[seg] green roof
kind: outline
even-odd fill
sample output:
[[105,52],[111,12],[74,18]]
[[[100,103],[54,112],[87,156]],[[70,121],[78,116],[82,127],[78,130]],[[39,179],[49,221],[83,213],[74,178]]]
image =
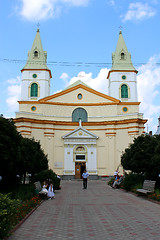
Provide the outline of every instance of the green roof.
[[32,46],[31,51],[28,52],[28,57],[27,62],[23,69],[45,69],[49,70],[46,63],[47,61],[47,52],[45,51],[43,51],[43,49],[41,41],[39,29],[37,29],[36,35]]
[[122,32],[121,30],[119,33],[119,37],[116,48],[115,52],[112,53],[112,66],[111,70],[124,70],[122,71],[129,70],[136,71],[136,70],[133,65],[131,59],[131,54],[129,53],[123,37]]

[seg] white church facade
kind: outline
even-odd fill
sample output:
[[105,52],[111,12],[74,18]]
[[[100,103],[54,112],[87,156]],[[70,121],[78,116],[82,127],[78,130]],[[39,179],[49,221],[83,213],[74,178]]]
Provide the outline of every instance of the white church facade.
[[33,138],[39,140],[44,151],[48,156],[50,168],[65,179],[80,178],[85,168],[93,179],[108,175],[113,175],[114,172],[120,165],[121,156],[126,147],[133,142],[134,138],[144,133],[144,125],[147,121],[143,119],[143,114],[139,113],[139,104],[137,94],[137,71],[134,67],[131,60],[131,56],[128,51],[121,30],[115,52],[112,55],[112,67],[106,77],[106,85],[109,80],[108,95],[98,92],[79,80],[62,91],[56,94],[50,95],[50,80],[52,77],[51,72],[46,63],[47,54],[43,49],[40,37],[39,28],[31,49],[28,54],[28,60],[22,71],[21,99],[19,102],[19,110],[16,114],[15,122],[18,130],[24,137]]

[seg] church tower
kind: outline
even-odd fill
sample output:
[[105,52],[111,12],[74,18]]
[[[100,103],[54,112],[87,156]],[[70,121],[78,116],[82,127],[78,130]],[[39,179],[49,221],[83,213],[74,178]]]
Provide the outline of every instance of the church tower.
[[27,62],[23,69],[21,70],[22,74],[21,95],[21,100],[26,101],[37,100],[41,98],[43,98],[50,95],[50,86],[51,72],[49,68],[48,68],[46,64],[47,60],[47,52],[42,50],[43,49],[40,36],[39,28],[38,27],[36,34],[31,50],[28,53],[28,57]]
[[121,100],[123,102],[136,102],[138,101],[137,90],[137,77],[136,75],[138,72],[134,67],[131,60],[131,55],[128,51],[122,34],[122,31],[119,32],[119,37],[116,49],[114,53],[112,53],[112,67],[108,74],[109,83],[108,90],[109,95],[116,98]]

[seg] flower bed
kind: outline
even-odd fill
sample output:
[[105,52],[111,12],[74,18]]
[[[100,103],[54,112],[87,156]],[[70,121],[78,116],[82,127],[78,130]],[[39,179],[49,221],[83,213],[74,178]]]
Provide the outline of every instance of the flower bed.
[[36,206],[40,205],[41,201],[42,201],[40,197],[38,196],[36,196],[29,200],[22,202],[20,202],[20,200],[11,199],[10,194],[0,194],[0,239],[4,239],[4,237],[8,236],[10,232],[14,229],[16,225],[30,213]]
[[22,203],[19,207],[18,209],[17,207],[16,215],[13,220],[16,225],[19,221],[21,221],[30,211],[31,213],[31,210],[41,203],[41,198],[38,196],[33,197],[31,200],[28,200]]

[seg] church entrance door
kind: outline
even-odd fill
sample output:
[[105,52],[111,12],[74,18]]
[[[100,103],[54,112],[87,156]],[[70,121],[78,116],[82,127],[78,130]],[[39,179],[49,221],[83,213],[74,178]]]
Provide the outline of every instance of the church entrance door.
[[86,162],[75,162],[75,179],[81,179],[82,177],[82,175],[84,171],[86,168]]

